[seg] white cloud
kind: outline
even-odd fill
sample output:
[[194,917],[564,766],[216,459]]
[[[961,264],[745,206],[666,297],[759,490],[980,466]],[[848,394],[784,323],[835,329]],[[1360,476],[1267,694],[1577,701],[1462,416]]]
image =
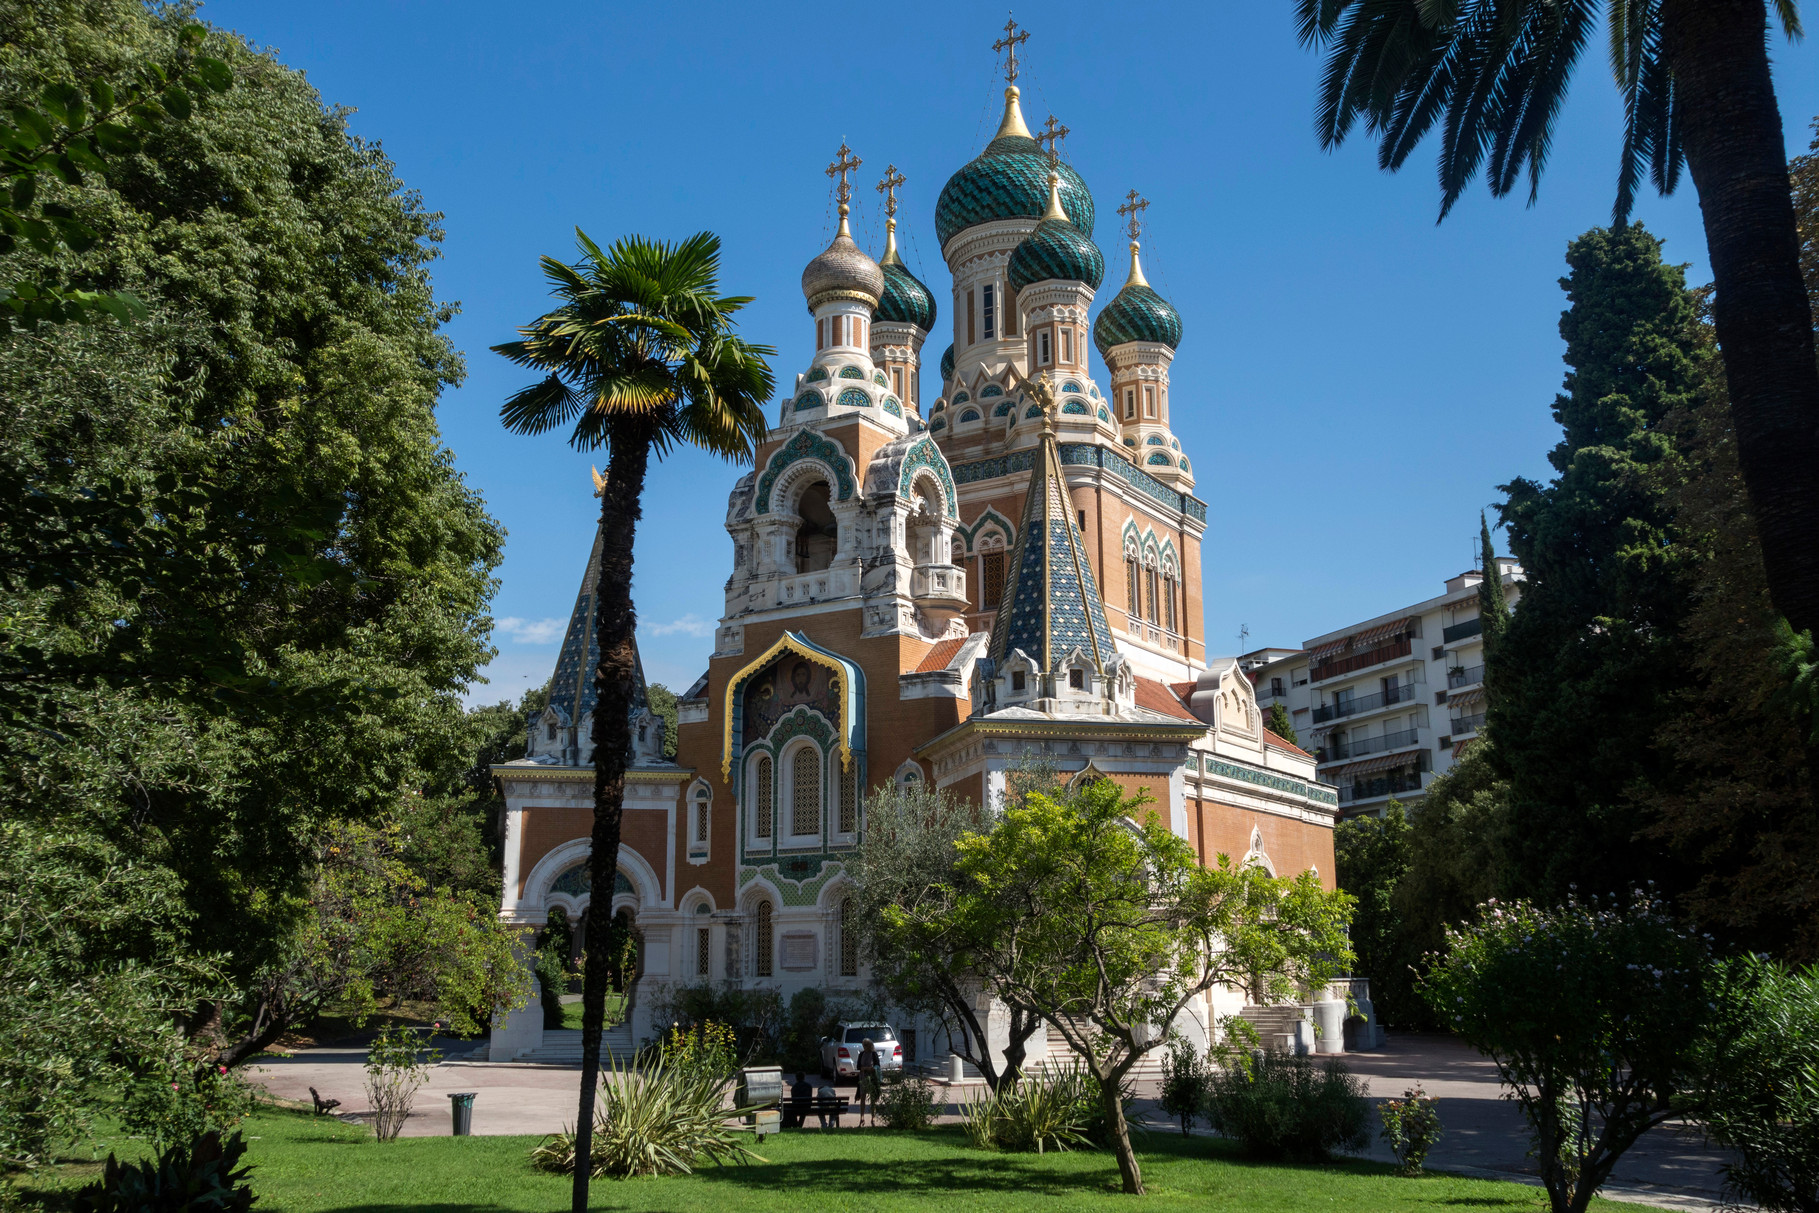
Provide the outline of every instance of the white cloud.
[[517,617],[508,617],[495,620],[495,631],[504,635],[516,643],[527,644],[549,644],[562,638],[565,621],[557,618],[549,618],[538,620],[528,620]]
[[640,626],[640,632],[655,637],[677,634],[683,634],[699,638],[711,637],[715,630],[715,623],[691,613],[669,622],[646,627]]

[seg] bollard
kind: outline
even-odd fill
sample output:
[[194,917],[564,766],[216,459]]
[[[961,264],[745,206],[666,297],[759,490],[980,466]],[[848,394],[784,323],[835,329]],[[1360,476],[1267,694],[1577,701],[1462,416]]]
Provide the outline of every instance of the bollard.
[[472,1112],[476,1093],[450,1093],[452,1120],[452,1132],[454,1136],[464,1136],[471,1135]]
[[957,1053],[951,1053],[949,1061],[949,1083],[956,1084],[964,1082],[964,1058]]

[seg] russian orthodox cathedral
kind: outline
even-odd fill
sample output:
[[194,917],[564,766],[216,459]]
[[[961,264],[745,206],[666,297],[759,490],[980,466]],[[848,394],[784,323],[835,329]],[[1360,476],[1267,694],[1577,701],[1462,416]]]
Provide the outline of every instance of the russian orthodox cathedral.
[[[664,759],[664,725],[639,697],[618,872],[609,906],[640,938],[639,976],[632,990],[632,1036],[652,1036],[651,1017],[669,983],[726,982],[863,997],[869,978],[851,930],[850,857],[864,835],[868,789],[928,783],[979,803],[997,803],[1017,766],[1039,760],[1071,779],[1104,778],[1154,799],[1153,807],[1206,863],[1222,853],[1287,876],[1312,867],[1331,885],[1336,790],[1316,782],[1314,758],[1265,729],[1250,683],[1231,658],[1209,656],[1203,626],[1201,541],[1209,519],[1191,461],[1171,429],[1171,364],[1184,332],[1178,312],[1145,281],[1138,248],[1143,201],[1132,191],[1121,208],[1129,254],[1121,286],[1101,303],[1107,265],[1093,237],[1099,219],[1092,191],[1059,154],[1055,120],[1033,137],[1012,82],[995,137],[945,183],[933,226],[952,282],[943,304],[898,255],[894,168],[884,176],[888,235],[877,260],[853,242],[848,217],[854,159],[843,144],[836,164],[839,231],[801,274],[814,345],[751,469],[728,492],[729,578],[707,669],[680,697],[675,760]],[[495,767],[507,797],[503,918],[532,928],[558,906],[575,922],[591,908],[586,862],[592,810],[591,727],[596,540],[541,719],[534,721],[527,757]],[[1218,990],[1184,1030],[1192,1038],[1243,1004],[1241,992]],[[935,400],[921,400],[921,363],[938,328],[945,339]],[[937,1024],[897,1023],[925,1058],[947,1051]]]

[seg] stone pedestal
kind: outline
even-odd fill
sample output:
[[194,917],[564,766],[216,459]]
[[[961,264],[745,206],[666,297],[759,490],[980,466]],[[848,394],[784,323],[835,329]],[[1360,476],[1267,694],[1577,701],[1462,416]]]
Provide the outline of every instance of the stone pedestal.
[[526,1006],[496,1017],[491,1032],[487,1057],[490,1062],[511,1061],[527,1052],[541,1047],[543,1040],[544,1011],[541,1002],[541,983],[533,976],[530,1000]]
[[1295,1055],[1308,1055],[1315,1052],[1315,1038],[1313,1024],[1305,1018],[1296,1021],[1294,1026],[1293,1041],[1293,1051]]
[[1321,1054],[1340,1054],[1344,1052],[1344,1025],[1346,1017],[1347,1005],[1343,1000],[1320,1001],[1313,1005],[1314,1025],[1316,1029],[1315,1050]]

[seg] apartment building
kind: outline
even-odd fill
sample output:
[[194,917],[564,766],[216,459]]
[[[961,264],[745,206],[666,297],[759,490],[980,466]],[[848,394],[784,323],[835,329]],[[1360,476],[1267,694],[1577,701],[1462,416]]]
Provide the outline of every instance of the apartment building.
[[[1315,752],[1319,780],[1337,786],[1340,806],[1346,814],[1380,813],[1392,798],[1408,804],[1418,801],[1434,778],[1449,769],[1475,737],[1484,720],[1482,624],[1477,604],[1481,573],[1474,569],[1447,580],[1440,596],[1311,638],[1300,651],[1266,647],[1240,657],[1240,665],[1253,680],[1259,705],[1267,713],[1276,702],[1286,707],[1300,745]],[[1520,596],[1521,569],[1512,558],[1498,558],[1497,568],[1506,602],[1513,606]]]

